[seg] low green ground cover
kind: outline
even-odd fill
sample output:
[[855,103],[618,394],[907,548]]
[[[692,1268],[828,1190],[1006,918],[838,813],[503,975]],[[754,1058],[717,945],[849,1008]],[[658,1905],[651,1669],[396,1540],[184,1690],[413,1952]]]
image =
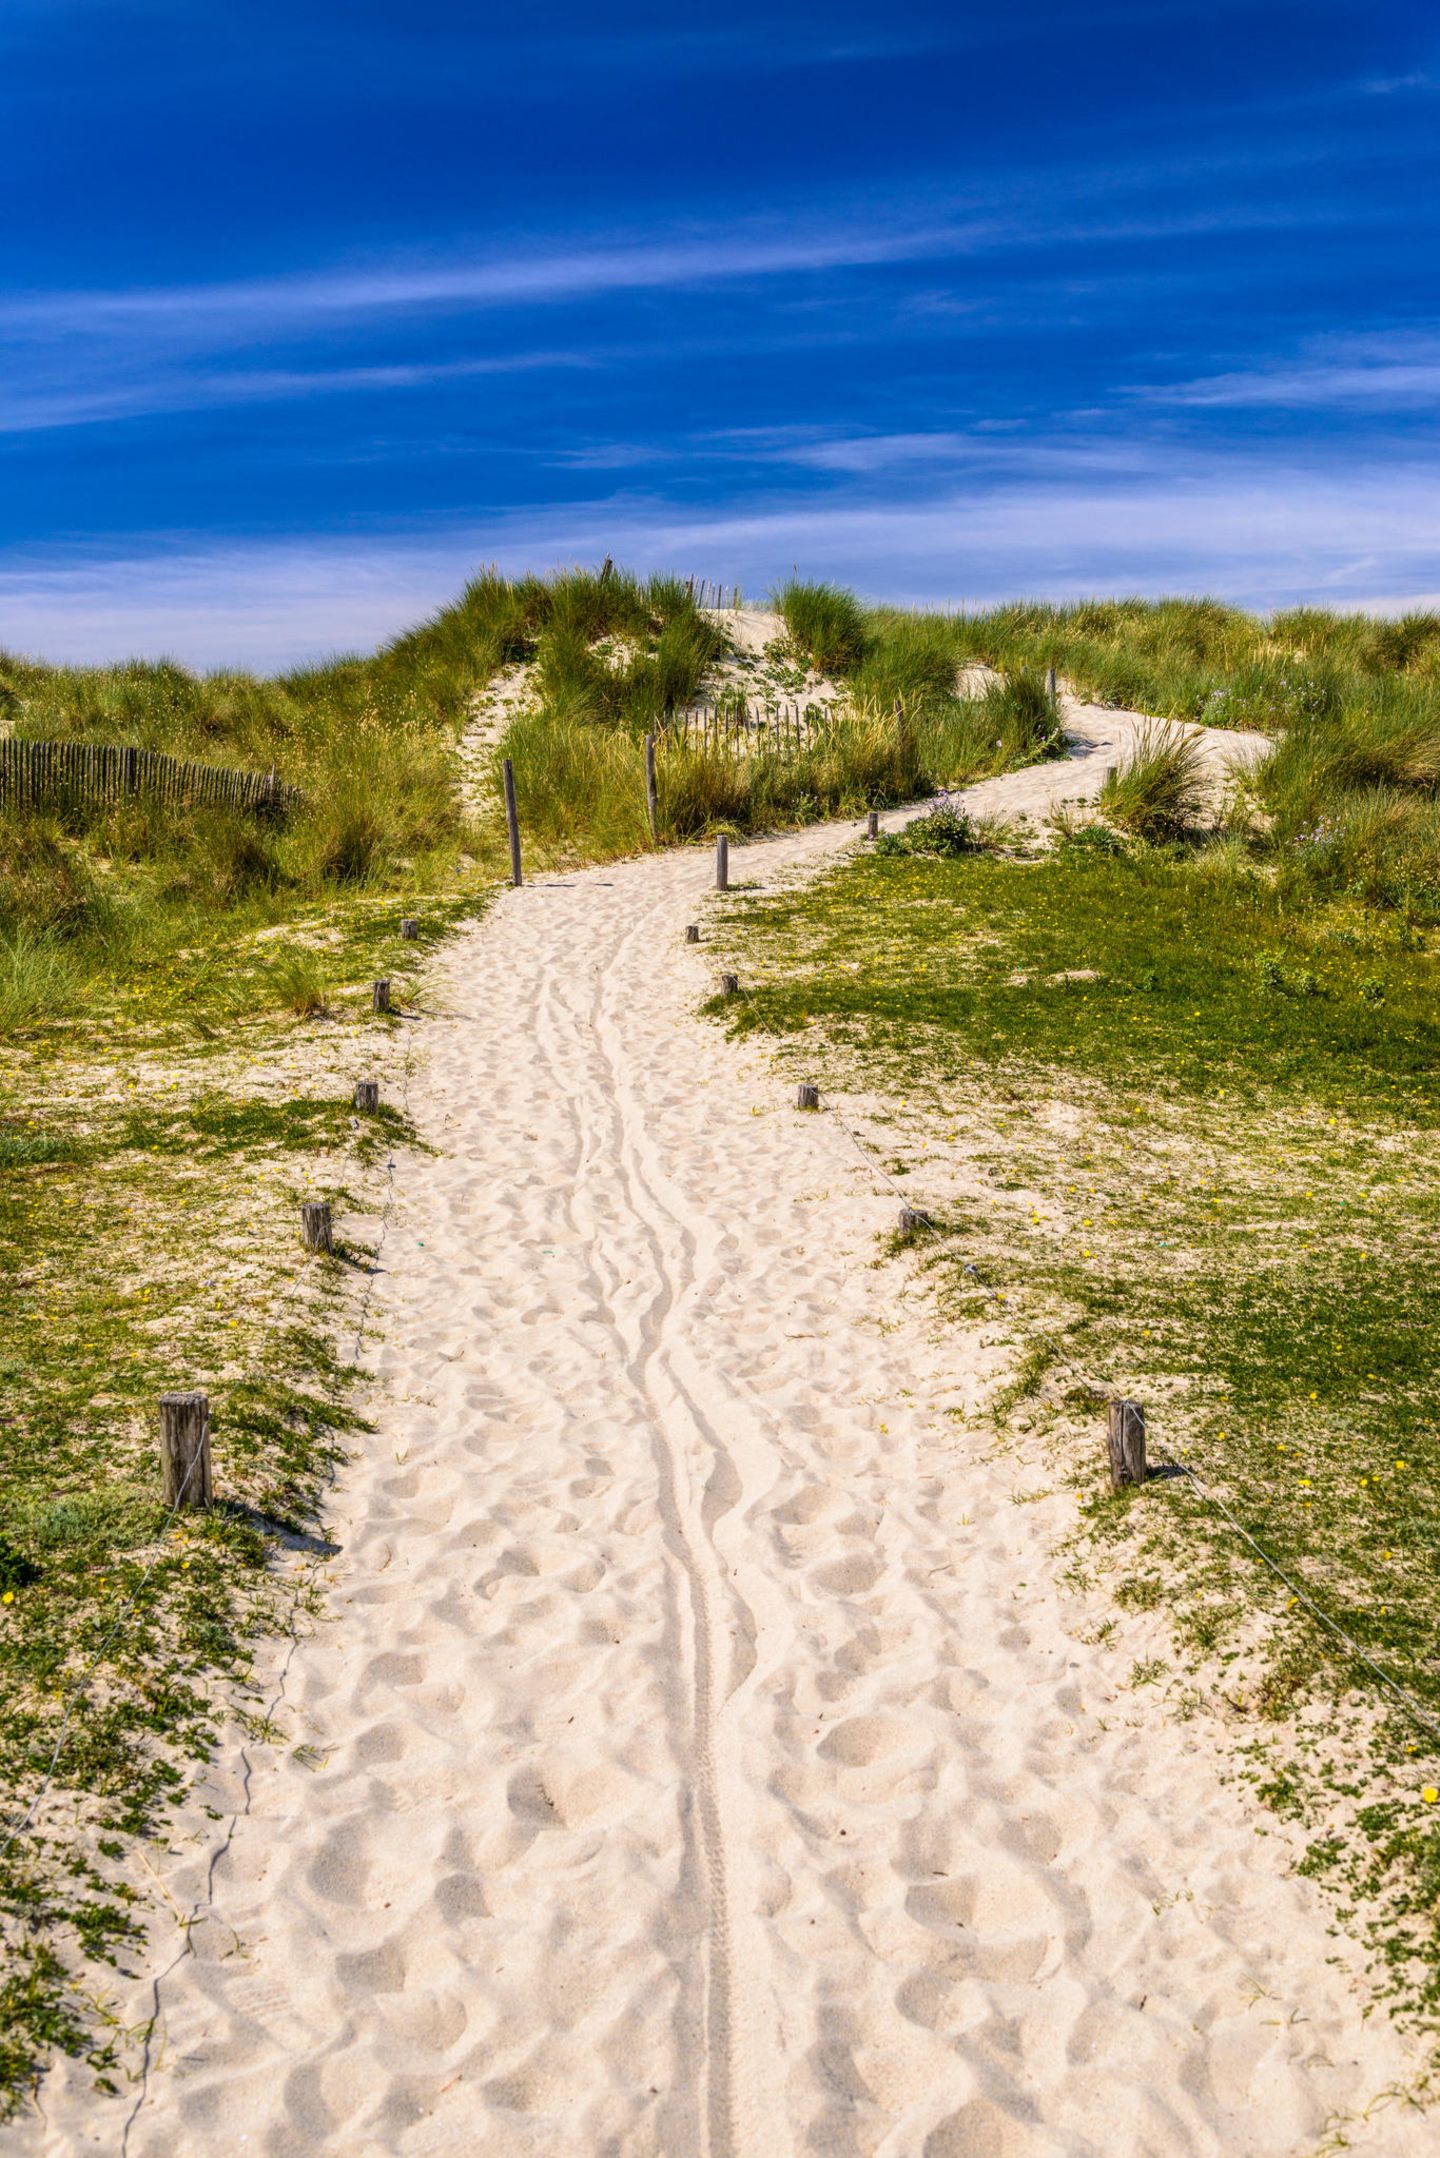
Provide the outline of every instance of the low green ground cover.
[[[295,1228],[300,1197],[333,1195],[345,1215],[376,1200],[383,1151],[410,1139],[396,1107],[356,1125],[352,1081],[395,1059],[406,1021],[371,1017],[370,982],[387,975],[401,1011],[413,1003],[428,948],[483,903],[500,850],[498,821],[466,813],[455,754],[470,695],[500,654],[468,625],[435,625],[378,656],[272,682],[153,666],[61,671],[0,659],[0,720],[26,736],[143,743],[224,764],[276,769],[302,793],[288,817],[57,797],[37,810],[0,812],[0,1774],[0,2116],[17,2106],[55,2047],[88,2057],[102,2081],[120,2076],[133,2034],[117,2030],[109,1970],[137,1950],[146,1913],[141,1856],[204,1756],[220,1716],[247,1698],[253,1643],[286,1625],[307,1593],[304,1550],[322,1525],[322,1490],[357,1426],[353,1365],[365,1254],[305,1262]],[[157,1395],[198,1385],[211,1397],[218,1505],[167,1524],[156,1462]],[[418,941],[400,939],[401,913],[421,919]]]
[[[869,851],[801,891],[733,901],[732,928],[749,996],[713,1009],[737,1027],[770,1026],[792,1041],[805,1075],[868,1100],[876,1144],[944,1232],[914,1247],[956,1325],[1001,1324],[1012,1338],[1014,1376],[990,1409],[998,1430],[1016,1418],[1078,1492],[1071,1571],[1106,1577],[1123,1603],[1167,1616],[1173,1653],[1144,1674],[1169,1677],[1177,1703],[1217,1703],[1269,1805],[1310,1825],[1309,1860],[1369,1937],[1399,2004],[1434,2023],[1440,2011],[1440,1744],[1325,1622],[1331,1622],[1440,1729],[1440,1356],[1434,1325],[1433,1255],[1440,1210],[1437,972],[1433,934],[1351,900],[1302,906],[1232,843],[1107,854],[1064,842],[1047,857]],[[1117,1391],[1146,1401],[1159,1457],[1187,1471],[1114,1498],[1100,1475],[1104,1398]],[[1303,1594],[1296,1598],[1231,1528],[1214,1501],[1222,1499]]]
[[[395,1101],[363,1121],[353,1116],[352,1079],[395,1059],[407,1021],[369,1015],[368,981],[389,974],[401,1012],[413,1005],[425,946],[475,898],[432,898],[419,943],[401,941],[395,905],[351,898],[289,926],[299,952],[322,951],[327,992],[319,1011],[272,992],[276,939],[222,919],[208,945],[145,977],[96,978],[82,1004],[10,1038],[0,1059],[0,1937],[0,2115],[19,2103],[53,2046],[87,2056],[102,2082],[119,2075],[128,2038],[115,2027],[107,1967],[123,1966],[141,1938],[134,1849],[158,1836],[227,1706],[246,1698],[253,1642],[287,1626],[308,1592],[302,1554],[322,1525],[323,1488],[358,1424],[352,1386],[366,1254],[345,1240],[346,1214],[379,1205],[383,1157],[414,1138]],[[213,1511],[166,1521],[156,1456],[158,1395],[199,1385],[211,1397],[217,1495]],[[342,1251],[334,1262],[306,1259],[295,1228],[301,1198],[336,1199]]]

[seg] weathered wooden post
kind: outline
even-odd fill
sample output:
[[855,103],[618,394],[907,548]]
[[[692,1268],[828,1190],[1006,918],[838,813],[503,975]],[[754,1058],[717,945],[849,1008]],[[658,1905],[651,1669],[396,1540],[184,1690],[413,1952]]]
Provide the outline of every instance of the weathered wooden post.
[[720,891],[728,891],[728,838],[722,834],[716,838],[715,888]]
[[511,868],[511,885],[518,888],[523,883],[518,818],[512,761],[508,758],[503,761],[503,783]]
[[401,919],[400,928],[400,935],[403,940],[412,941],[418,940],[420,929],[419,919],[411,917],[406,917]]
[[364,1113],[374,1113],[379,1107],[379,1086],[376,1080],[361,1080],[356,1083],[354,1091],[354,1107]]
[[921,1214],[907,1206],[901,1206],[899,1214],[899,1233],[906,1237],[914,1235],[922,1227],[923,1219]]
[[314,1253],[330,1255],[334,1250],[332,1210],[329,1202],[311,1201],[302,1203],[302,1235],[305,1248]]
[[213,1498],[208,1399],[202,1391],[164,1394],[159,1399],[160,1423],[160,1448],[164,1504],[171,1510],[208,1508]]
[[700,940],[700,932],[699,925],[693,923],[686,926],[686,943],[697,944]]
[[656,776],[656,735],[652,732],[645,737],[645,772],[647,815],[652,842],[658,841],[658,802]]
[[1048,699],[1053,711],[1058,705],[1058,694],[1057,671],[1053,664],[1047,668],[1046,677],[1046,689]]
[[724,973],[721,977],[721,993],[723,997],[732,998],[739,994],[739,986],[738,977],[732,973]]
[[879,812],[872,809],[868,814],[867,825],[867,837],[873,841],[879,836]]
[[819,1109],[819,1087],[812,1083],[801,1083],[797,1090],[796,1106],[798,1110],[813,1111]]
[[391,1007],[391,987],[389,978],[375,980],[372,985],[372,1010],[378,1014],[390,1013]]
[[1145,1417],[1143,1407],[1134,1401],[1116,1397],[1109,1402],[1107,1408],[1107,1448],[1111,1489],[1118,1491],[1126,1486],[1144,1484],[1147,1474]]

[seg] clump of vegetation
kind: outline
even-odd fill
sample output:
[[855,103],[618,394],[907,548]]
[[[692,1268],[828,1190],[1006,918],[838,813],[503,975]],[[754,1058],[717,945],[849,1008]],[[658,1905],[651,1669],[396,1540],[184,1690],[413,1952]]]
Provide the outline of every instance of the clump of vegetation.
[[924,854],[942,857],[956,856],[974,851],[979,842],[974,822],[963,808],[946,798],[918,817],[911,819],[900,832],[881,834],[876,843],[876,852],[884,854]]
[[863,608],[851,593],[833,584],[792,581],[782,586],[774,598],[777,611],[782,615],[791,644],[816,672],[842,678],[854,674],[865,658],[871,641]]
[[1132,749],[1107,777],[1099,795],[1099,806],[1110,823],[1145,840],[1181,838],[1196,823],[1202,803],[1203,764],[1199,737],[1174,724],[1153,721],[1139,728]]
[[[860,629],[845,647],[856,661],[844,706],[799,746],[757,740],[745,755],[663,726],[666,711],[693,698],[718,647],[718,635],[680,583],[657,579],[644,586],[613,573],[605,582],[575,580],[558,628],[537,609],[535,696],[495,745],[495,761],[511,759],[527,842],[543,859],[594,860],[640,850],[653,843],[646,808],[643,737],[658,733],[657,838],[661,844],[689,841],[719,828],[741,834],[892,805],[1061,752],[1064,742],[1042,680],[1024,670],[975,699],[958,695],[956,628],[944,619],[882,611],[868,618],[851,597],[830,587],[790,586],[799,620],[820,640],[845,623]],[[830,670],[846,675],[843,668],[830,647]]]
[[1065,755],[1064,730],[1041,675],[1018,668],[1004,678],[989,684],[977,699],[967,701],[969,722],[982,738],[989,737],[998,761],[997,769],[1011,769]]

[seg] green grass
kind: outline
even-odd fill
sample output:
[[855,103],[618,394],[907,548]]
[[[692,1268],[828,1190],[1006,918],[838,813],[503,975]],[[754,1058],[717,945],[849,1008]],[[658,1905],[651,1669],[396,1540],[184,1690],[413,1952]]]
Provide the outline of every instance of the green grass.
[[793,580],[782,587],[775,596],[775,606],[785,622],[787,634],[796,652],[818,673],[840,677],[851,674],[861,665],[871,641],[864,611],[852,594],[837,585]]
[[1137,848],[1115,857],[1065,845],[1045,859],[868,852],[803,891],[731,903],[733,936],[753,1000],[714,1008],[736,1027],[765,1024],[804,1043],[805,1076],[882,1098],[874,1142],[906,1177],[907,1199],[942,1218],[947,1237],[914,1252],[956,1324],[1000,1321],[1012,1333],[1013,1375],[988,1412],[1002,1431],[1022,1406],[1049,1471],[1069,1474],[1077,1497],[1069,1562],[1075,1579],[1107,1578],[1123,1604],[1168,1614],[1174,1648],[1163,1672],[1182,1713],[1188,1689],[1233,1728],[1237,1761],[1272,1806],[1309,1824],[1310,1860],[1369,1943],[1398,2008],[1434,2026],[1440,2017],[1440,1811],[1422,1793],[1440,1784],[1436,1744],[1399,1712],[1373,1674],[1279,1585],[1192,1481],[1180,1476],[1116,1497],[1103,1484],[1103,1400],[1117,1390],[1146,1402],[1156,1449],[1199,1473],[1332,1622],[1440,1722],[1440,1351],[1433,1324],[1433,1252],[1440,1207],[1431,1136],[1440,1120],[1439,957],[1427,937],[1354,900],[1298,902],[1224,841],[1206,850]]
[[[98,1655],[36,1817],[0,1859],[0,2116],[18,2106],[55,2047],[86,2058],[102,2085],[123,2078],[130,2040],[115,2027],[108,1978],[141,1948],[135,1839],[159,1834],[226,1711],[244,1699],[253,1640],[284,1627],[305,1584],[290,1547],[319,1526],[324,1483],[357,1424],[351,1396],[356,1269],[301,1257],[295,1213],[319,1189],[348,1208],[367,1191],[381,1150],[410,1140],[394,1107],[353,1127],[349,1089],[393,1024],[370,1017],[369,983],[389,975],[399,1007],[413,1006],[432,944],[481,905],[501,848],[497,817],[471,820],[461,804],[456,748],[469,697],[527,623],[536,595],[481,579],[454,611],[382,654],[270,683],[155,666],[59,671],[0,660],[0,712],[21,734],[138,742],[219,762],[279,769],[303,797],[284,820],[142,803],[96,807],[71,794],[37,815],[0,814],[0,1782],[0,1847],[36,1797],[77,1684]],[[156,1453],[157,1395],[197,1384],[211,1398],[218,1505],[166,1530]],[[401,914],[421,917],[420,941],[400,940]]]
[[[771,1024],[855,1024],[901,1039],[923,1027],[940,1070],[959,1078],[977,1064],[1021,1058],[1086,1074],[1123,1069],[1132,1085],[1261,1105],[1284,1093],[1430,1125],[1440,1117],[1440,955],[1399,935],[1389,919],[1357,910],[1296,915],[1266,878],[1228,850],[1197,856],[1146,850],[1116,860],[1077,846],[1025,864],[984,853],[942,869],[876,852],[794,899],[765,904],[767,935],[805,927],[807,964],[803,977],[763,1006]],[[872,915],[884,922],[886,966],[852,971],[856,951],[873,951]]]
[[[896,804],[1056,755],[1064,745],[1039,678],[1022,674],[971,700],[954,694],[956,663],[952,653],[943,682],[915,692],[897,716],[892,701],[862,694],[858,676],[852,701],[796,755],[761,749],[741,757],[690,739],[660,739],[657,761],[657,840],[651,840],[645,798],[644,735],[656,723],[651,689],[643,684],[636,704],[588,704],[573,683],[556,689],[540,666],[537,700],[512,720],[494,749],[497,788],[500,759],[512,761],[525,849],[539,863],[593,861],[697,839],[719,830],[734,834],[777,829]],[[881,668],[895,647],[895,677],[905,671],[905,632],[891,622],[875,633],[866,667]]]

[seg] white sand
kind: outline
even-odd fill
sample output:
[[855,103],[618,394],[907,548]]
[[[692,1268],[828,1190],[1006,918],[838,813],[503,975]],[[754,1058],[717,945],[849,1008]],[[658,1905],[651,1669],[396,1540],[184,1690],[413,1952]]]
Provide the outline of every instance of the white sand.
[[[895,1211],[834,1118],[797,1116],[762,1051],[692,1018],[713,962],[682,933],[704,910],[710,857],[689,851],[542,882],[507,896],[445,954],[412,1107],[437,1154],[407,1161],[379,1284],[381,1425],[342,1480],[328,1621],[294,1655],[278,1744],[250,1743],[250,1805],[209,1873],[226,1830],[190,1807],[166,1879],[178,1910],[200,1907],[187,1955],[161,1980],[159,2049],[128,2144],[130,2154],[470,2153],[489,2158],[799,2158],[1123,2158],[1188,2153],[1299,2158],[1406,2074],[1406,2052],[1379,2014],[1368,2022],[1285,1830],[1218,1774],[1212,1735],[1125,1688],[1131,1649],[1092,1644],[1108,1603],[1062,1593],[1049,1554],[1075,1500],[1013,1505],[1014,1465],[942,1412],[980,1397],[1003,1355],[976,1331],[938,1330],[874,1252]],[[135,2094],[107,2103],[67,2068],[45,2087],[48,2130],[12,2130],[6,2150],[115,2151]],[[734,882],[821,862],[848,835],[835,828],[732,852]],[[1419,2116],[1384,2103],[1344,2147],[1399,2158],[1434,2148]],[[1087,780],[1095,758],[975,789],[992,806]]]

